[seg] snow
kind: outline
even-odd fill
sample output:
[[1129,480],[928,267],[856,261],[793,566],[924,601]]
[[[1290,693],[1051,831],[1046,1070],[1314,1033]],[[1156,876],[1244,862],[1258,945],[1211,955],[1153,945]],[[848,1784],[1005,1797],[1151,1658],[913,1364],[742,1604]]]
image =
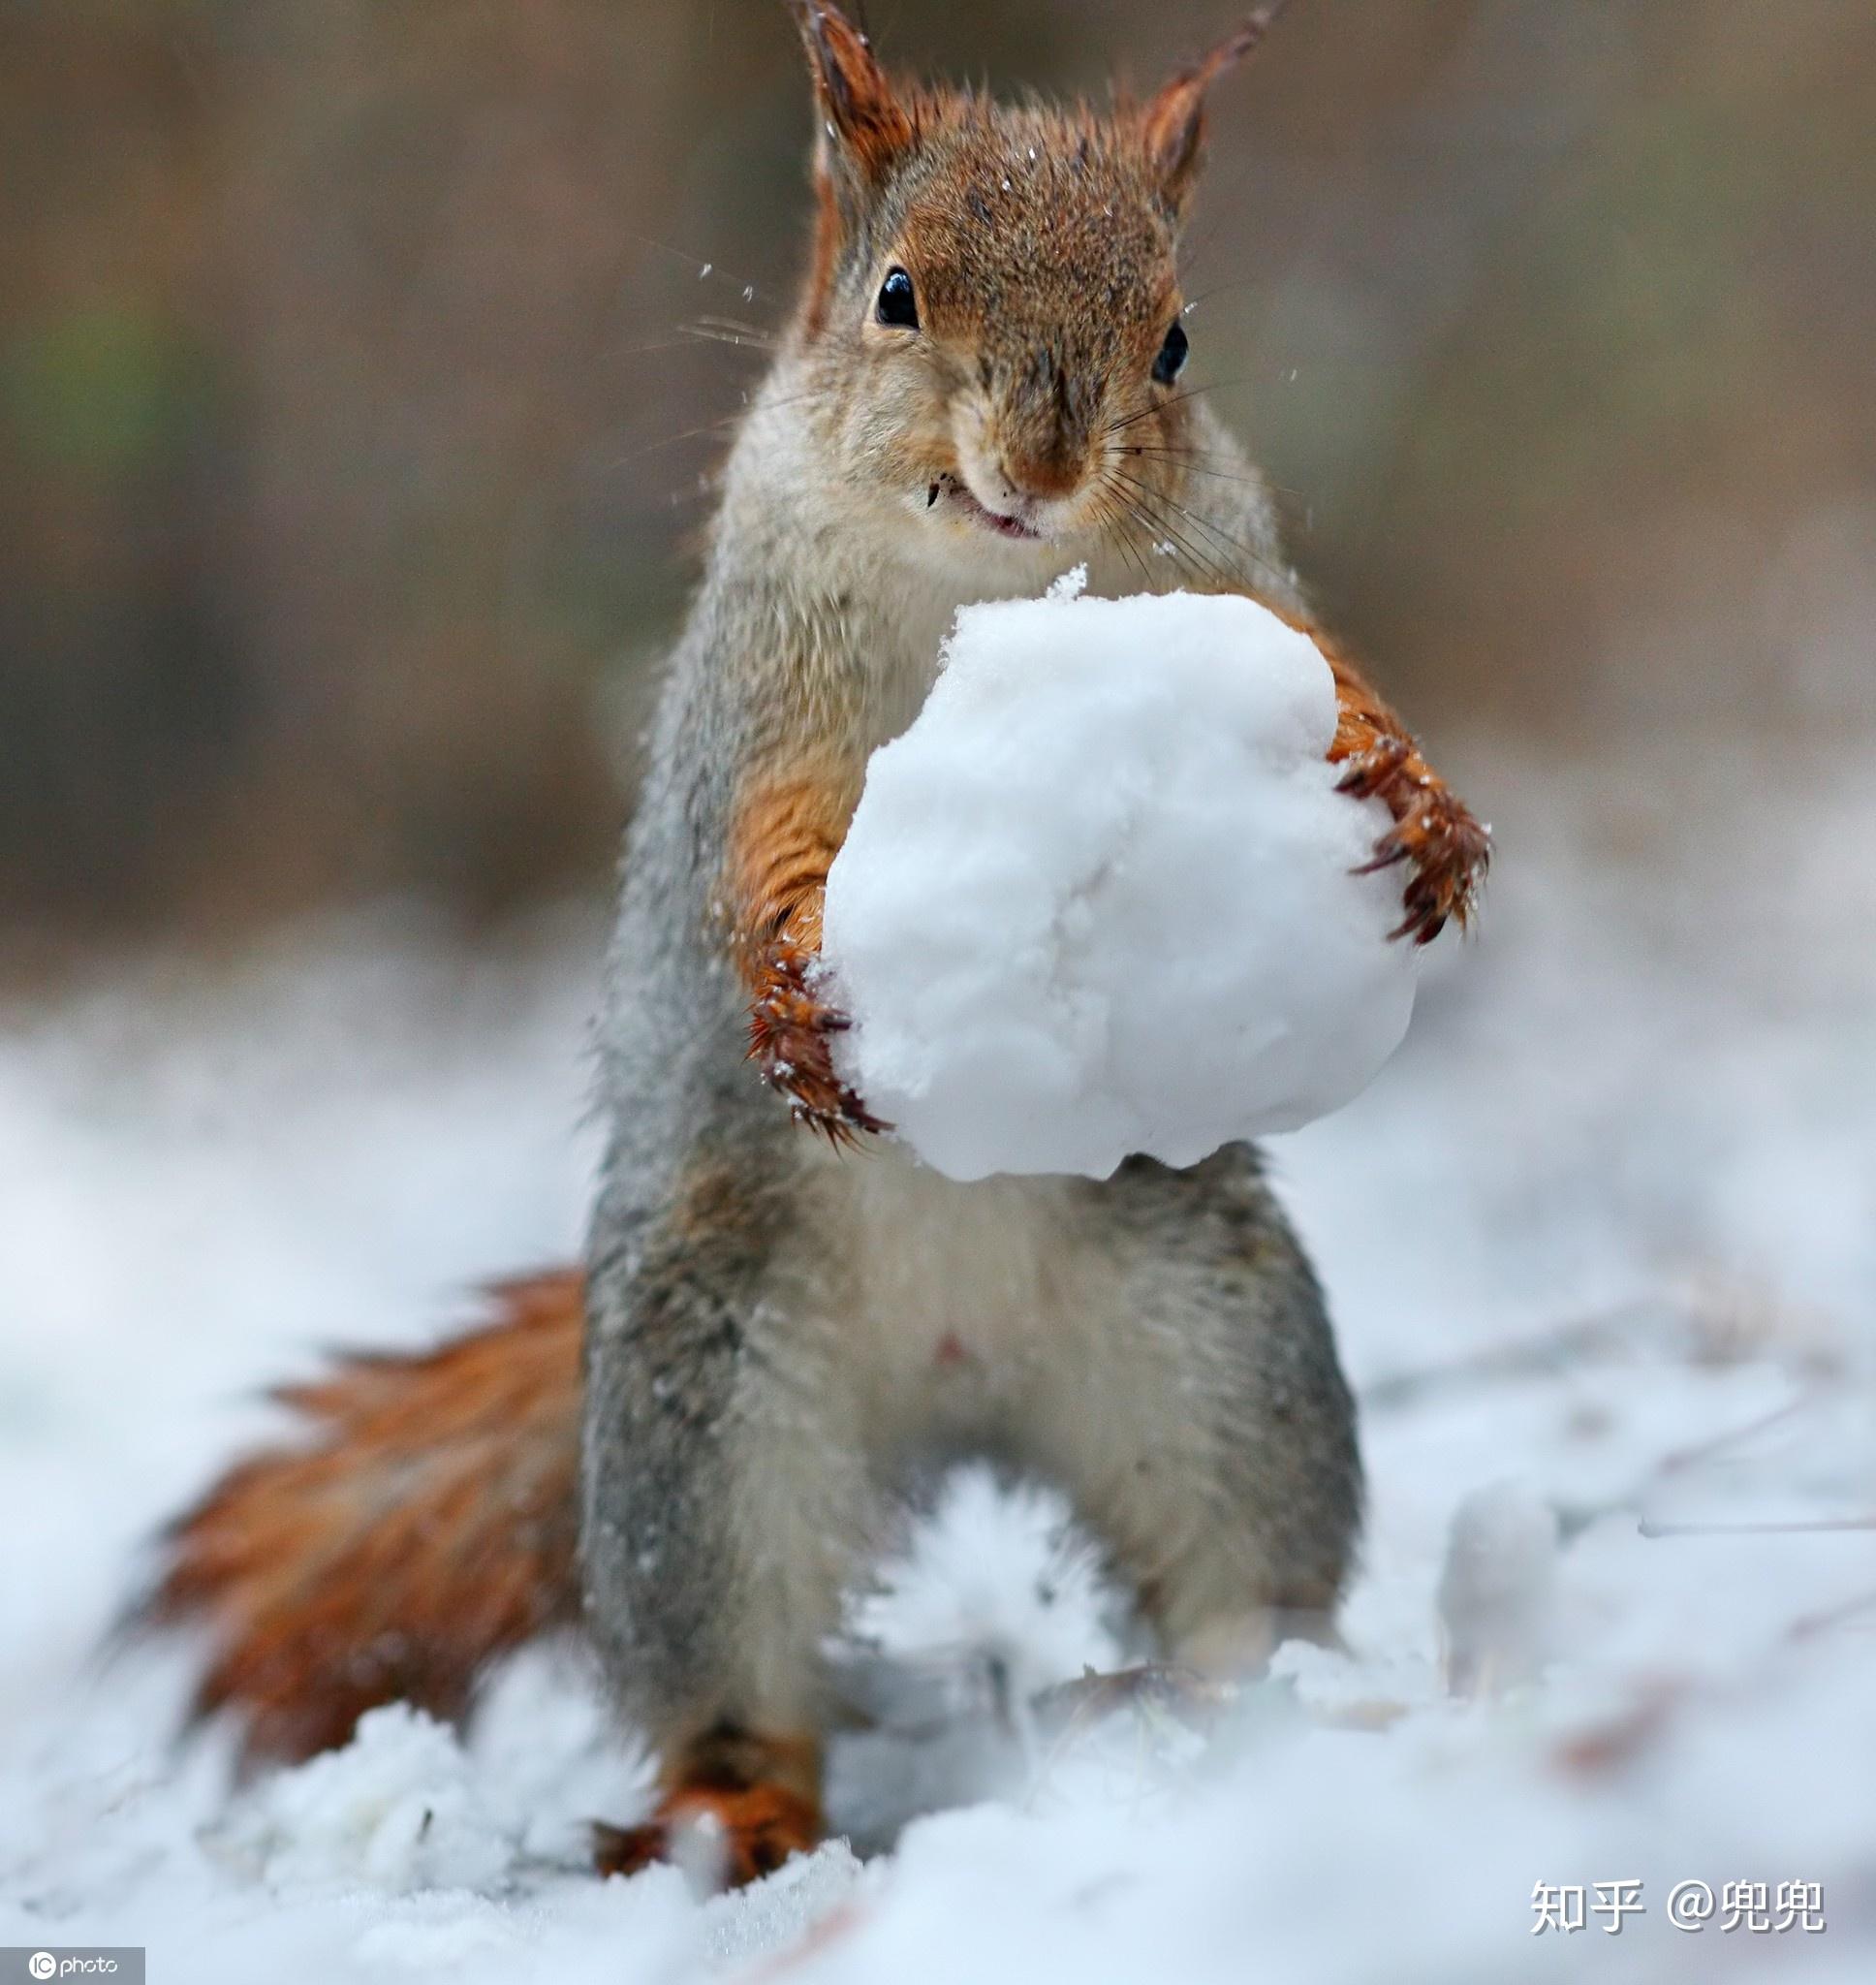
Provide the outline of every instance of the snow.
[[502,1815],[489,1810],[486,1788],[476,1782],[451,1731],[404,1705],[391,1705],[363,1716],[349,1748],[311,1760],[304,1768],[266,1778],[220,1838],[229,1855],[274,1888],[362,1887],[394,1894],[434,1887],[477,1888],[504,1875],[513,1853]]
[[1552,1644],[1558,1528],[1555,1509],[1526,1485],[1505,1480],[1469,1493],[1454,1513],[1436,1602],[1444,1633],[1448,1686],[1454,1693],[1469,1693],[1526,1683],[1540,1672]]
[[[1271,1146],[1272,1170],[1320,1261],[1362,1407],[1372,1508],[1341,1653],[1291,1645],[1209,1747],[1146,1711],[1064,1734],[1030,1714],[1031,1694],[1124,1652],[1129,1623],[1044,1493],[1011,1497],[967,1473],[852,1623],[886,1722],[835,1755],[836,1843],[748,1893],[701,1903],[676,1869],[601,1884],[578,1865],[581,1821],[641,1811],[646,1763],[608,1727],[578,1654],[544,1648],[514,1663],[464,1739],[389,1710],[341,1755],[232,1790],[225,1741],[173,1742],[188,1648],[96,1654],[154,1524],[273,1422],[253,1394],[335,1342],[421,1342],[465,1313],[468,1283],[575,1247],[595,1150],[581,1103],[603,915],[575,909],[475,944],[409,905],[284,932],[232,966],[128,959],[55,1001],[16,1002],[0,1026],[0,1944],[147,1943],[154,1975],[242,1985],[798,1978],[806,1985],[1284,1980],[1500,1985],[1530,1979],[1863,1981],[1876,1960],[1875,1691],[1876,1530],[1738,1533],[1726,1526],[1876,1516],[1876,1003],[1869,998],[1876,802],[1860,762],[1743,763],[1691,743],[1680,762],[1751,806],[1716,809],[1659,760],[1547,767],[1441,746],[1499,823],[1501,857],[1483,937],[1427,969],[1414,1035],[1357,1106]],[[1673,1929],[1670,1889],[1709,1882],[1822,1883],[1825,1934]],[[1467,1697],[1445,1686],[1454,1633],[1520,1639],[1519,1658]],[[1537,1882],[1586,1887],[1584,1931],[1532,1936]],[[1593,1884],[1640,1877],[1646,1913],[1607,1934]]]
[[1345,1104],[1366,1086],[1405,1035],[1417,989],[1417,948],[1387,937],[1402,917],[1400,868],[1357,875],[1391,822],[1385,806],[1340,795],[1327,754],[1337,721],[1332,677],[1313,642],[1248,598],[1189,596],[1079,597],[1076,575],[1042,599],[967,606],[958,615],[936,685],[909,730],[873,755],[857,813],[829,879],[823,930],[835,1000],[856,1022],[837,1051],[843,1074],[927,1163],[958,1181],[1010,1172],[1107,1175],[1134,1151],[1185,1166],[1236,1138],[1294,1129]]

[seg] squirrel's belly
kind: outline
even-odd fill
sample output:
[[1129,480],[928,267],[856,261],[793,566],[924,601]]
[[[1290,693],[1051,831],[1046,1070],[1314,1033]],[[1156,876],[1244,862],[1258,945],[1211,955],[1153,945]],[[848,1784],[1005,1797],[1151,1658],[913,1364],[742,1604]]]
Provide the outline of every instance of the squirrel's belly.
[[816,1167],[811,1246],[797,1265],[797,1286],[816,1310],[875,1418],[882,1423],[994,1419],[1000,1404],[1016,1401],[1078,1352],[1078,1342],[1124,1325],[1119,1284],[1078,1180],[999,1178],[962,1185],[917,1163],[907,1152],[881,1146]]

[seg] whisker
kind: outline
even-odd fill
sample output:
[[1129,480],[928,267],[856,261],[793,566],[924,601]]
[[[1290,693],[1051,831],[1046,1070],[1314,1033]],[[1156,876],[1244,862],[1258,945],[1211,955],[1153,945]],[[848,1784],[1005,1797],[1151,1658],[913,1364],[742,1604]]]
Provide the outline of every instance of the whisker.
[[[1236,462],[1239,458],[1223,451],[1195,448],[1182,444],[1170,445],[1125,444],[1119,452],[1159,456],[1192,464],[1206,460],[1225,460]],[[1259,484],[1269,492],[1301,502],[1308,500],[1303,490],[1275,482],[1266,473],[1245,474],[1235,470],[1237,480]],[[1227,471],[1209,470],[1211,474],[1224,477]]]
[[703,324],[738,331],[753,335],[760,335],[773,338],[778,334],[769,327],[754,324],[744,319],[734,317],[722,312],[703,312],[695,321]]
[[1183,308],[1190,310],[1213,298],[1263,282],[1265,278],[1261,275],[1243,277],[1209,286],[1204,291],[1187,299]]
[[1203,572],[1211,580],[1228,588],[1236,588],[1243,583],[1243,573],[1229,556],[1213,550],[1203,538],[1196,538],[1173,521],[1163,510],[1155,509],[1153,514],[1168,540],[1186,552],[1193,569]]
[[778,347],[782,341],[781,333],[773,329],[719,313],[704,313],[694,320],[696,326],[715,331],[734,332],[752,341],[759,341],[771,348]]
[[[702,437],[726,435],[739,425],[753,410],[753,402],[746,402],[733,413],[675,433],[658,438],[627,451],[609,463],[613,469],[636,459],[642,455]],[[805,402],[817,396],[812,390],[766,402],[769,410],[777,410]]]
[[1156,498],[1197,527],[1203,529],[1216,542],[1236,551],[1254,564],[1260,561],[1260,554],[1255,548],[1238,540],[1202,513],[1189,508],[1164,492],[1155,491]]
[[1268,561],[1258,549],[1237,539],[1202,512],[1194,510],[1164,491],[1153,491],[1154,499],[1169,508],[1219,546],[1238,554],[1246,561],[1248,570],[1267,569]]
[[1237,576],[1214,556],[1194,544],[1158,507],[1158,496],[1147,486],[1117,471],[1121,480],[1139,492],[1130,504],[1136,515],[1151,528],[1160,542],[1170,545],[1195,574],[1229,590],[1239,583]]
[[731,284],[739,291],[744,300],[754,300],[760,297],[766,299],[768,293],[766,287],[718,266],[709,258],[702,257],[640,232],[633,231],[632,237],[646,245],[673,258],[695,269],[700,279],[710,279]]
[[1207,394],[1247,383],[1244,379],[1210,382],[1177,394],[1160,404],[1147,407],[1108,425],[1101,430],[1103,437],[1117,432],[1141,421],[1164,414],[1176,406]]
[[1126,456],[1150,456],[1177,462],[1189,473],[1244,486],[1261,486],[1264,480],[1257,475],[1209,468],[1191,459],[1185,451],[1168,448],[1156,448],[1139,444],[1122,446],[1118,452]]
[[776,349],[776,342],[767,333],[717,326],[703,320],[678,327],[686,337],[696,340],[716,342],[737,347],[771,352]]
[[1097,499],[1097,515],[1103,525],[1104,534],[1110,536],[1121,551],[1139,572],[1145,590],[1152,590],[1151,575],[1143,555],[1124,530],[1126,520],[1118,508],[1115,494],[1104,479],[1100,485]]

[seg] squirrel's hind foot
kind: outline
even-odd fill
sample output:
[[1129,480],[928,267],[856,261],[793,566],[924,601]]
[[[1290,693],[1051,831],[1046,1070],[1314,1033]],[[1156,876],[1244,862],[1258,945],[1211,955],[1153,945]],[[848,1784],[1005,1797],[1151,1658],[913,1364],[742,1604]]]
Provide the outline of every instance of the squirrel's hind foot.
[[822,1817],[816,1804],[784,1784],[765,1781],[745,1786],[679,1786],[665,1795],[650,1820],[628,1828],[596,1821],[591,1830],[595,1867],[602,1875],[632,1875],[657,1862],[712,1863],[719,1887],[741,1887],[778,1870],[794,1852],[810,1852],[823,1839]]

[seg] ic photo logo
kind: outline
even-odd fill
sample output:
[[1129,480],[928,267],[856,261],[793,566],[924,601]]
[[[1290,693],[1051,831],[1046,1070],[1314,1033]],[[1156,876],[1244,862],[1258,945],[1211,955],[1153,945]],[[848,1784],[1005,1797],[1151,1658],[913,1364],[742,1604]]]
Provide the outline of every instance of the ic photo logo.
[[32,1979],[42,1981],[50,1980],[55,1977],[105,1976],[116,1973],[120,1968],[115,1957],[102,1956],[57,1958],[51,1952],[41,1950],[33,1953],[26,1963]]
[[28,1961],[28,1968],[31,1974],[36,1980],[47,1980],[53,1977],[57,1969],[57,1962],[49,1952],[40,1951],[33,1954]]

